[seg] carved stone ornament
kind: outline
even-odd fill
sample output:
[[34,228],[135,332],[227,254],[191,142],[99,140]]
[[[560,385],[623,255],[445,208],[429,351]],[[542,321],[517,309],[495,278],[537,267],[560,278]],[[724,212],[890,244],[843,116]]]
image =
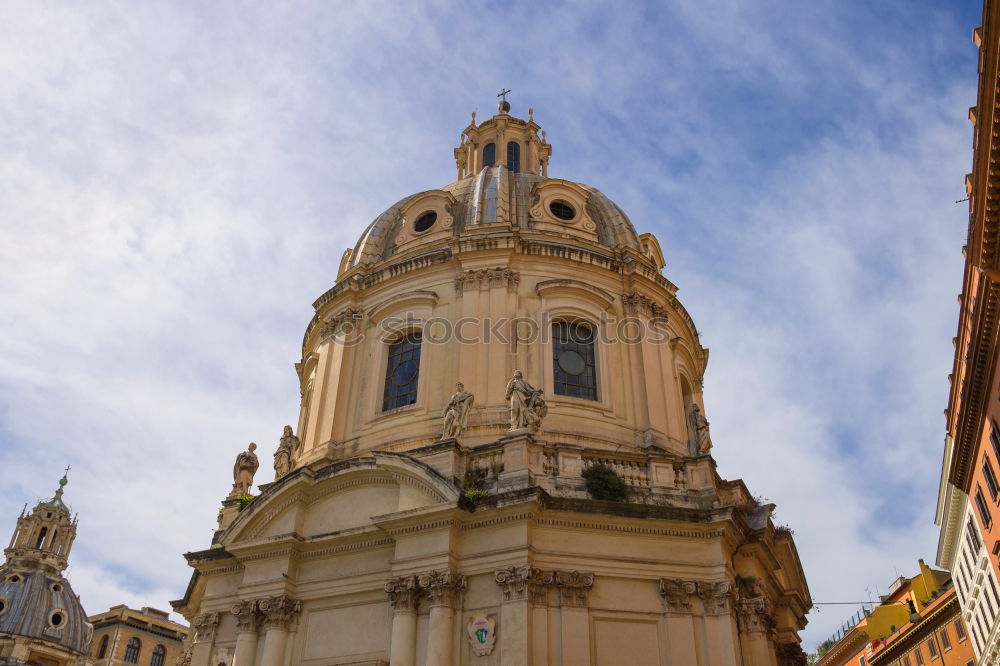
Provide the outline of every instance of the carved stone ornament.
[[800,644],[796,643],[781,643],[776,648],[776,655],[779,666],[806,666],[808,660],[808,656],[802,649]]
[[300,611],[300,602],[286,595],[277,595],[277,596],[261,599],[257,603],[267,625],[287,629],[291,623],[295,621]]
[[526,600],[535,605],[544,605],[547,600],[547,588],[555,584],[555,571],[543,571],[527,565],[520,566],[509,566],[495,571],[495,581],[501,588],[504,601]]
[[517,370],[508,384],[505,395],[510,405],[510,431],[527,430],[531,432],[537,431],[541,424],[542,419],[547,415],[547,406],[542,396],[542,391],[531,386],[528,382],[524,380],[521,371]]
[[725,581],[717,582],[700,582],[698,593],[702,600],[705,614],[727,614],[730,610],[730,602],[733,595],[732,588],[729,582]]
[[416,609],[420,591],[418,585],[417,577],[412,575],[398,577],[390,580],[385,583],[384,588],[390,599],[390,603],[395,611],[415,611]]
[[181,652],[179,654],[175,666],[190,666],[192,654],[190,645],[185,644]]
[[197,643],[213,641],[219,621],[219,612],[211,612],[197,615],[192,619],[191,624],[193,631],[193,642]]
[[642,314],[651,317],[659,318],[664,320],[668,318],[668,312],[666,309],[647,297],[633,291],[631,294],[622,294],[621,299],[626,315],[634,316]]
[[555,571],[555,583],[559,592],[560,603],[565,606],[586,607],[588,594],[594,583],[594,574],[575,571],[568,572],[564,571]]
[[495,645],[496,637],[495,627],[496,623],[495,617],[481,613],[477,613],[470,618],[467,624],[467,632],[473,653],[478,656],[486,656],[492,653]]
[[768,633],[774,630],[776,625],[773,615],[772,603],[765,597],[759,597],[748,599],[742,599],[736,603],[737,616],[742,632],[754,634]]
[[236,620],[238,632],[247,632],[256,633],[260,617],[257,600],[242,600],[232,605],[231,612]]
[[349,338],[357,334],[366,317],[362,310],[354,308],[348,308],[329,317],[324,320],[320,335],[321,341],[326,341],[339,335],[343,335]]
[[679,579],[660,579],[659,584],[660,592],[667,610],[673,612],[691,613],[691,599],[698,591],[698,583],[695,581],[691,581]]
[[455,386],[455,390],[444,413],[444,420],[442,438],[448,438],[459,439],[467,425],[468,415],[471,410],[474,400],[474,395],[464,389],[464,385],[459,381]]
[[467,290],[483,290],[502,287],[506,287],[511,292],[515,292],[520,279],[519,273],[504,267],[500,267],[493,269],[487,269],[471,270],[458,273],[455,279],[455,292],[460,295]]
[[456,608],[460,593],[466,586],[466,576],[447,570],[439,570],[419,575],[418,584],[432,606],[442,605]]

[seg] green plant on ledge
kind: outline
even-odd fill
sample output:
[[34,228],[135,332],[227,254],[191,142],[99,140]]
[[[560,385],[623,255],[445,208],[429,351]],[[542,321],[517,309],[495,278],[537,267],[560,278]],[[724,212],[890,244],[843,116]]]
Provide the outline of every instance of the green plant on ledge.
[[585,480],[587,491],[593,499],[621,502],[627,501],[628,490],[625,481],[610,467],[602,463],[597,463],[584,470],[582,475]]
[[488,473],[486,469],[473,467],[466,470],[463,481],[463,493],[466,498],[473,500],[489,495],[486,484]]
[[242,493],[244,494],[238,494],[235,498],[238,502],[240,511],[246,508],[256,497],[253,495]]

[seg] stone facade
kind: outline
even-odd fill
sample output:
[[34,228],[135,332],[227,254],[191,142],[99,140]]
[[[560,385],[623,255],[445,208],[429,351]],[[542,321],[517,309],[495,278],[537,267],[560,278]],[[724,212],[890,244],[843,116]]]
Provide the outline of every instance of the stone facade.
[[[653,235],[638,235],[623,212],[593,187],[546,177],[551,147],[532,118],[519,120],[502,112],[464,130],[456,154],[459,182],[405,198],[377,218],[342,260],[336,284],[316,301],[297,368],[302,400],[296,435],[302,444],[293,466],[244,507],[227,500],[211,547],[185,555],[196,573],[175,608],[193,623],[190,666],[218,666],[211,655],[231,650],[235,666],[366,664],[679,664],[695,666],[770,666],[788,663],[789,645],[797,646],[810,598],[790,530],[777,529],[770,518],[774,505],[757,502],[741,481],[721,479],[707,444],[707,419],[693,448],[687,418],[693,404],[704,414],[701,390],[708,354],[664,269],[663,255]],[[472,396],[459,436],[441,440],[444,417],[459,380]],[[605,500],[587,481],[597,473],[617,478],[628,501]],[[586,336],[568,341],[557,336],[569,330]],[[737,580],[758,581],[750,595]],[[512,408],[533,413],[512,419]]]
[[182,657],[189,628],[170,620],[167,612],[147,607],[135,610],[119,604],[105,612],[90,617],[89,621],[95,627],[90,652],[90,666],[127,666],[132,663],[141,666],[175,666]]

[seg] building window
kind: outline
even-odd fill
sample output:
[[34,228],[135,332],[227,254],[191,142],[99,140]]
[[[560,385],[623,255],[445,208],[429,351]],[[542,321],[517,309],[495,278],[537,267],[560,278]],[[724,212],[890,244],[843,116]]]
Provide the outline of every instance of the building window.
[[37,540],[35,547],[37,549],[42,549],[47,533],[47,527],[42,527]]
[[915,662],[915,666],[925,666],[925,663],[922,652],[919,646],[913,651]]
[[491,167],[495,165],[496,159],[496,147],[495,143],[490,143],[483,147],[483,167]]
[[382,410],[385,411],[415,403],[417,395],[417,385],[420,359],[421,333],[410,333],[389,345]]
[[901,658],[900,662],[901,666],[912,666],[912,664],[909,655],[905,655]]
[[159,644],[154,647],[150,662],[150,666],[163,666],[165,659],[166,650],[163,645]]
[[1000,459],[1000,428],[995,421],[991,419],[991,423],[990,440],[997,458]]
[[946,651],[950,650],[952,646],[950,637],[946,626],[940,631],[939,635],[943,650]]
[[995,502],[1000,492],[1000,485],[998,485],[997,478],[995,474],[989,458],[984,456],[984,460],[982,469],[991,497]]
[[127,641],[124,657],[124,661],[128,663],[137,663],[140,649],[140,642],[137,638],[133,637]]
[[959,617],[954,623],[954,625],[956,636],[959,641],[965,641],[967,636],[965,630],[962,620]]
[[865,658],[863,655],[859,657],[859,666],[867,666],[867,663]]
[[984,529],[988,530],[991,528],[992,520],[989,510],[988,504],[986,503],[985,498],[980,488],[978,485],[975,497],[975,502],[981,518]]
[[555,322],[552,329],[553,333],[552,347],[553,351],[554,394],[572,396],[592,400],[598,400],[596,374],[593,330],[580,324],[565,322]]
[[980,544],[975,523],[971,515],[968,519],[966,528],[966,537],[968,545],[974,554],[978,553],[980,548]]
[[99,647],[97,655],[97,659],[101,659],[105,658],[108,646],[109,640],[109,635],[105,634],[102,638]]
[[518,143],[514,141],[510,141],[507,145],[507,165],[509,170],[516,173],[520,171],[520,147]]
[[939,658],[939,654],[937,646],[935,641],[933,637],[926,641],[926,643],[930,657],[933,660]]

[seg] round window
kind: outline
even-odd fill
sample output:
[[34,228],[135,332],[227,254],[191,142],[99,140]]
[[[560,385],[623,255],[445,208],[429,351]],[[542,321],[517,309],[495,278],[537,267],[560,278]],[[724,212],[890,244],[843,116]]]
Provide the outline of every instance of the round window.
[[14,575],[10,575],[7,579],[8,582],[17,583],[21,581],[21,577],[16,574],[12,574]]
[[416,221],[414,225],[414,230],[419,233],[429,230],[435,223],[438,215],[432,210],[421,215]]
[[62,611],[54,611],[50,617],[50,625],[54,627],[58,627],[62,626],[65,620],[65,616]]
[[554,201],[549,206],[551,213],[558,219],[566,221],[573,219],[576,215],[576,211],[571,205],[564,201]]
[[54,583],[51,587],[51,591],[58,593],[62,591],[62,585],[58,583]]
[[6,611],[7,607],[7,603],[6,599],[0,598],[0,614],[2,614]]

